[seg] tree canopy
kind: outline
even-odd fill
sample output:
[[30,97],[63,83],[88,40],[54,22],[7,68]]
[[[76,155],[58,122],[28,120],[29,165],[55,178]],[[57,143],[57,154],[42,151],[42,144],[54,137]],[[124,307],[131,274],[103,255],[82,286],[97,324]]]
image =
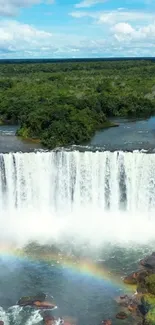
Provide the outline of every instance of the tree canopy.
[[24,63],[0,64],[0,123],[6,123],[19,124],[18,135],[28,138],[37,138],[46,146],[51,149],[57,146],[62,146],[70,144],[80,144],[89,140],[97,129],[110,125],[108,121],[111,117],[146,117],[155,113],[155,60],[139,60],[101,61],[60,62],[48,63],[41,62],[39,63]]

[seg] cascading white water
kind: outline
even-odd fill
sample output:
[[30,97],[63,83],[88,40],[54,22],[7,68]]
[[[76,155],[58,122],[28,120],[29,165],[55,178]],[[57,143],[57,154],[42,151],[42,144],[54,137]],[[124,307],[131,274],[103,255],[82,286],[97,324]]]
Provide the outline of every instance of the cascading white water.
[[34,239],[47,240],[54,238],[58,240],[64,236],[71,235],[76,237],[76,240],[84,238],[91,241],[99,242],[105,240],[141,240],[145,234],[145,239],[152,239],[155,234],[155,198],[155,155],[136,152],[131,153],[119,152],[96,152],[63,151],[57,152],[19,153],[0,154],[0,218],[4,236],[10,237],[21,240]]

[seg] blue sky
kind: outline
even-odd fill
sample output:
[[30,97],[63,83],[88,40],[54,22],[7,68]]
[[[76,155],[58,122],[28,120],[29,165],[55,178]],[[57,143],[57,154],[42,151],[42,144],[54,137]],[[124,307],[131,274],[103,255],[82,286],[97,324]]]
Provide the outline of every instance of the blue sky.
[[155,56],[155,0],[41,0],[0,0],[0,58],[59,58],[104,57],[143,56]]

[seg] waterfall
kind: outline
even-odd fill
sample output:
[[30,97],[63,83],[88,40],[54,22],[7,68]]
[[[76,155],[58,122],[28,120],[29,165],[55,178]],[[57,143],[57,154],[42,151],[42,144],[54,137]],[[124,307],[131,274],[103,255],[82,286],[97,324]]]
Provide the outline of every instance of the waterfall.
[[[31,235],[43,236],[46,230],[46,236],[52,236],[52,231],[58,234],[61,227],[61,234],[65,227],[71,232],[76,226],[76,231],[91,236],[95,228],[99,235],[101,231],[100,227],[104,225],[104,234],[118,226],[128,227],[128,231],[130,237],[133,229],[129,229],[131,224],[135,227],[141,219],[141,231],[151,233],[152,237],[155,233],[155,230],[152,229],[155,218],[155,155],[138,152],[91,152],[67,151],[53,152],[21,153],[0,154],[0,209],[1,213],[0,217],[4,230],[7,230],[8,236],[18,228],[18,235],[22,237],[23,233],[20,228],[24,223],[25,231]],[[5,219],[9,217],[10,229],[5,226]],[[127,231],[125,231],[124,238],[125,238]],[[136,239],[138,230],[135,234]],[[148,231],[145,230],[147,225]]]

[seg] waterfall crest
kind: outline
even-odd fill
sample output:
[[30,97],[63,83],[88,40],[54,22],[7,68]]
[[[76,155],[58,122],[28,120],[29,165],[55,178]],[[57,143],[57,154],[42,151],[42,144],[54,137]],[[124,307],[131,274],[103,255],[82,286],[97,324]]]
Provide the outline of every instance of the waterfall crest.
[[79,231],[84,234],[84,230],[82,230],[82,223],[88,236],[92,236],[92,232],[95,226],[96,231],[101,232],[100,226],[104,224],[104,227],[107,232],[115,226],[125,224],[129,227],[133,222],[138,224],[140,219],[144,227],[150,227],[154,221],[155,207],[155,155],[138,152],[129,153],[123,152],[96,152],[63,151],[57,152],[19,153],[0,154],[0,203],[1,219],[3,226],[5,223],[3,219],[8,218],[11,225],[8,235],[17,227],[19,230],[25,220],[34,229],[28,232],[42,236],[45,230],[48,237],[52,233],[52,229],[56,233],[62,232],[67,229]]

